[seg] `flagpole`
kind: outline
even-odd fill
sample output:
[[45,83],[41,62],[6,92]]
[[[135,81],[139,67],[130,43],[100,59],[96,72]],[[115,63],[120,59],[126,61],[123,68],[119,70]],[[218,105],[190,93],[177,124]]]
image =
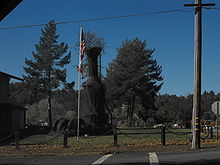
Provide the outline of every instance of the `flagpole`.
[[79,118],[80,104],[80,93],[81,95],[80,90],[81,77],[81,73],[79,71],[78,74],[78,105],[77,118],[77,142],[79,142]]
[[79,142],[79,127],[80,121],[79,123],[80,111],[80,96],[81,92],[80,94],[81,88],[80,90],[81,82],[81,74],[80,69],[82,69],[81,66],[81,61],[82,63],[81,58],[81,45],[82,31],[82,25],[80,28],[80,41],[79,48],[80,46],[79,53],[79,64],[78,68],[79,66],[78,70],[79,68],[78,73],[78,104],[77,119],[77,142]]

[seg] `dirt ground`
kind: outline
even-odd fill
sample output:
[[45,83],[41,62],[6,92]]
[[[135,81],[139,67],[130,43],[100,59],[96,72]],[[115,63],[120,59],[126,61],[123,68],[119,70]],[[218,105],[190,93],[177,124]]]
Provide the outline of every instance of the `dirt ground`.
[[[189,144],[167,144],[163,146],[159,144],[150,146],[148,145],[137,145],[115,146],[111,145],[89,146],[91,147],[85,146],[72,146],[65,148],[63,146],[59,146],[55,145],[54,146],[44,145],[21,145],[20,144],[19,149],[15,149],[15,146],[1,146],[0,149],[0,157],[15,157],[36,156],[57,156],[78,155],[98,155],[112,153],[127,153],[136,152],[134,153],[141,152],[179,152],[192,151],[191,148],[191,143],[187,143]],[[203,150],[220,149],[220,141],[217,141],[213,140],[211,141],[202,142],[201,149],[198,150]]]

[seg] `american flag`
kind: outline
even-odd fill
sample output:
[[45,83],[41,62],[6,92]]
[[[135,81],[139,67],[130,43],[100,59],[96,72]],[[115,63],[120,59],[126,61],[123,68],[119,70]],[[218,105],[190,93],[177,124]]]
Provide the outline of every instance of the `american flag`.
[[80,44],[79,59],[79,63],[78,70],[82,75],[83,71],[82,66],[82,62],[84,55],[86,47],[85,46],[85,42],[83,34],[83,29],[81,26],[80,33]]

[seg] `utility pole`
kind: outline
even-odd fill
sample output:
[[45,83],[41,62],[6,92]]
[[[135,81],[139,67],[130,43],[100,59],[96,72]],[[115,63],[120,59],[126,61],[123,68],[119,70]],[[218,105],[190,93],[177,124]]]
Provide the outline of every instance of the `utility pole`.
[[192,123],[192,135],[193,133],[192,142],[192,149],[199,149],[201,141],[200,140],[200,133],[201,121],[200,123],[201,117],[201,73],[202,49],[202,7],[205,6],[214,6],[216,5],[212,3],[206,4],[202,4],[202,0],[196,0],[195,3],[196,4],[186,4],[183,6],[188,7],[195,7],[195,45],[194,49],[195,53],[195,64],[194,83],[194,91],[193,104]]

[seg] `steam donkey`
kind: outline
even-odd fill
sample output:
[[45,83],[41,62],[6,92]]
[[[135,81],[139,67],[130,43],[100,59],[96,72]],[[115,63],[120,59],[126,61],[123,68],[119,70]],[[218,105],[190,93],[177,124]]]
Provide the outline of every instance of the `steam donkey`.
[[[95,135],[99,135],[109,131],[110,130],[112,126],[111,121],[112,123],[112,115],[107,106],[105,99],[105,89],[103,84],[99,78],[98,77],[98,69],[97,60],[102,50],[102,47],[93,47],[91,48],[86,50],[87,60],[88,58],[89,75],[87,81],[84,82],[83,85],[84,90],[81,93],[82,97],[81,101],[82,105],[80,109],[80,116],[79,125],[80,135],[86,134]],[[53,126],[54,131],[61,132],[66,129],[70,130],[69,131],[72,135],[76,135],[77,126],[77,122],[78,122],[77,118],[70,120],[64,118],[57,120],[54,124],[54,128]]]

